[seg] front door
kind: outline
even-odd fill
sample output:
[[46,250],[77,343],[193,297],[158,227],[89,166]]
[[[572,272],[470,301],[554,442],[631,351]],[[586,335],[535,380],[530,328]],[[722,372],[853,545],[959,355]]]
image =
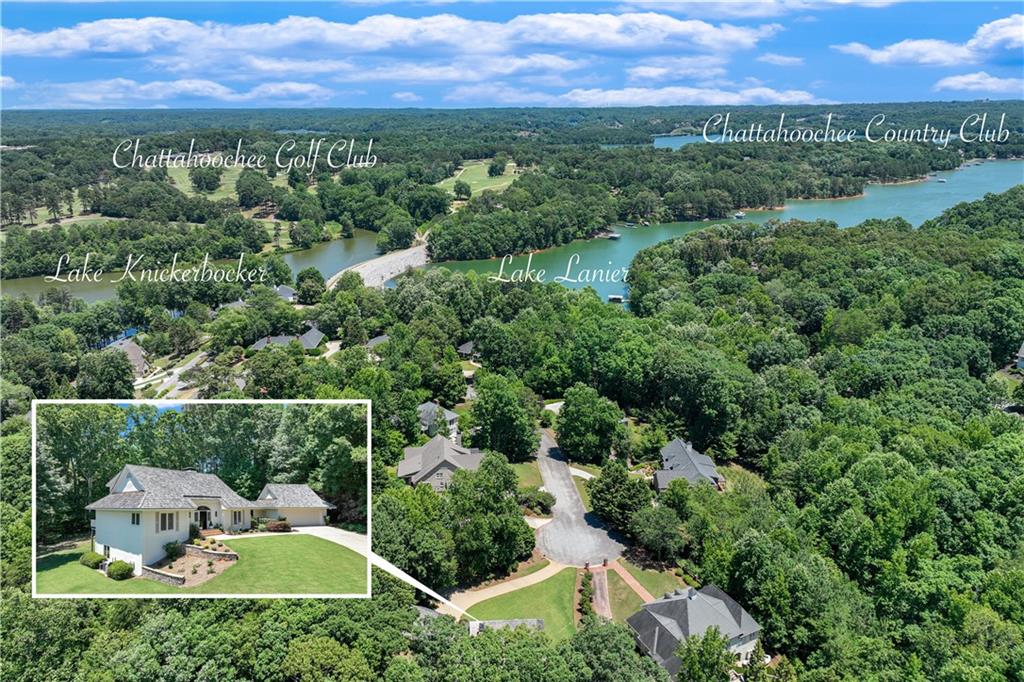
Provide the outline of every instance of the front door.
[[200,529],[204,530],[209,528],[210,516],[210,512],[208,508],[204,506],[200,506],[198,509],[198,525]]

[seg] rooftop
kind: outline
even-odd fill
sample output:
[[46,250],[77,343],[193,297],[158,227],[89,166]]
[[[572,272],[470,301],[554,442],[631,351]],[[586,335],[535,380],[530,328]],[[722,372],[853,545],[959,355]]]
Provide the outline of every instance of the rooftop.
[[411,483],[415,485],[422,481],[443,462],[447,462],[458,469],[477,470],[484,455],[479,450],[463,448],[454,444],[447,438],[442,435],[438,434],[421,447],[413,447],[405,448],[405,458],[398,465],[397,475],[401,478],[409,478]]
[[732,646],[757,635],[762,627],[737,602],[715,585],[709,584],[699,589],[690,587],[667,594],[662,598],[646,604],[626,621],[643,648],[655,661],[674,676],[679,670],[679,659],[674,655],[679,642],[692,636],[701,635],[715,626]]
[[284,507],[324,508],[329,509],[334,507],[322,499],[306,484],[273,483],[265,485],[258,497],[257,504],[266,500],[272,500],[276,506]]
[[661,449],[662,469],[655,473],[655,485],[658,490],[664,490],[673,479],[684,478],[694,485],[703,481],[718,487],[724,484],[724,478],[718,473],[713,460],[709,457],[697,451],[690,442],[679,439],[675,439]]
[[[226,507],[248,508],[254,505],[237,494],[215,474],[186,470],[177,470],[130,464],[124,466],[120,472],[106,484],[111,493],[85,507],[90,510],[194,508],[198,506],[189,498],[219,498]],[[122,492],[114,492],[115,488],[120,488]]]

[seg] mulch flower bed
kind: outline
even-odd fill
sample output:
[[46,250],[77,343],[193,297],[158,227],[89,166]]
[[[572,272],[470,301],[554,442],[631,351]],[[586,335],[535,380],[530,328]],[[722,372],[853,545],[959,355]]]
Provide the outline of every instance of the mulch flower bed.
[[185,580],[184,587],[189,587],[203,583],[230,568],[236,562],[223,559],[209,559],[199,556],[185,555],[172,560],[166,558],[156,564],[154,568],[172,574],[184,576]]

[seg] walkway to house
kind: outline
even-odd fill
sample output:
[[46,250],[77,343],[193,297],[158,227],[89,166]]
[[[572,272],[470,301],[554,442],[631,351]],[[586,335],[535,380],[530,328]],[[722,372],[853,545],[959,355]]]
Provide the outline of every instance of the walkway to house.
[[571,566],[599,565],[606,560],[610,562],[618,558],[624,549],[624,545],[617,536],[609,531],[594,513],[586,511],[572,477],[569,467],[561,454],[551,430],[543,430],[537,459],[545,489],[555,497],[556,503],[553,509],[553,520],[538,530],[537,545],[541,552],[552,561]]
[[[541,569],[522,577],[498,583],[476,590],[468,590],[454,593],[449,596],[449,601],[460,609],[465,610],[480,602],[542,582],[558,573],[567,566],[552,561],[548,565]],[[441,614],[456,615],[445,604],[441,604],[437,609]]]

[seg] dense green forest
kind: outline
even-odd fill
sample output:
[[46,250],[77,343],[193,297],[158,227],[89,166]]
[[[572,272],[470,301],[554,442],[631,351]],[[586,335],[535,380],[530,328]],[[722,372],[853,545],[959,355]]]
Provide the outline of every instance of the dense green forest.
[[[510,465],[534,447],[541,399],[566,396],[568,412],[556,425],[569,447],[602,460],[608,440],[618,455],[594,483],[594,509],[654,554],[728,590],[761,624],[766,649],[787,656],[801,680],[1024,680],[1024,420],[1001,406],[1024,401],[1024,388],[993,373],[1010,361],[1024,337],[1024,186],[1006,192],[952,208],[916,230],[900,219],[874,220],[844,231],[827,222],[729,223],[650,248],[637,255],[630,272],[631,309],[605,304],[592,291],[533,284],[505,284],[441,269],[411,273],[390,290],[367,289],[351,274],[300,315],[318,320],[343,347],[328,359],[277,346],[250,355],[244,390],[229,381],[248,333],[299,324],[295,311],[261,287],[245,293],[251,305],[209,319],[209,305],[196,302],[187,316],[209,336],[214,362],[196,381],[205,396],[373,398],[375,548],[408,572],[453,581],[505,574],[529,546],[510,492]],[[4,298],[2,465],[4,679],[113,679],[290,679],[304,675],[355,679],[660,680],[622,626],[589,621],[565,644],[519,630],[468,637],[447,618],[416,624],[413,591],[377,576],[373,602],[42,602],[29,600],[29,398],[131,395],[130,371],[111,353],[90,353],[86,340],[102,325],[168,325],[162,304],[215,295],[177,284],[123,287],[119,299],[87,307],[56,294],[37,302]],[[485,370],[477,374],[478,399],[462,420],[474,443],[495,453],[477,475],[465,475],[451,499],[401,486],[384,467],[399,460],[403,446],[422,442],[415,407],[431,397],[451,407],[466,391],[454,347],[474,339]],[[656,501],[619,464],[650,461],[670,437],[685,437],[720,463],[744,467],[726,492],[674,485]],[[372,361],[361,344],[382,332],[391,337]]]

